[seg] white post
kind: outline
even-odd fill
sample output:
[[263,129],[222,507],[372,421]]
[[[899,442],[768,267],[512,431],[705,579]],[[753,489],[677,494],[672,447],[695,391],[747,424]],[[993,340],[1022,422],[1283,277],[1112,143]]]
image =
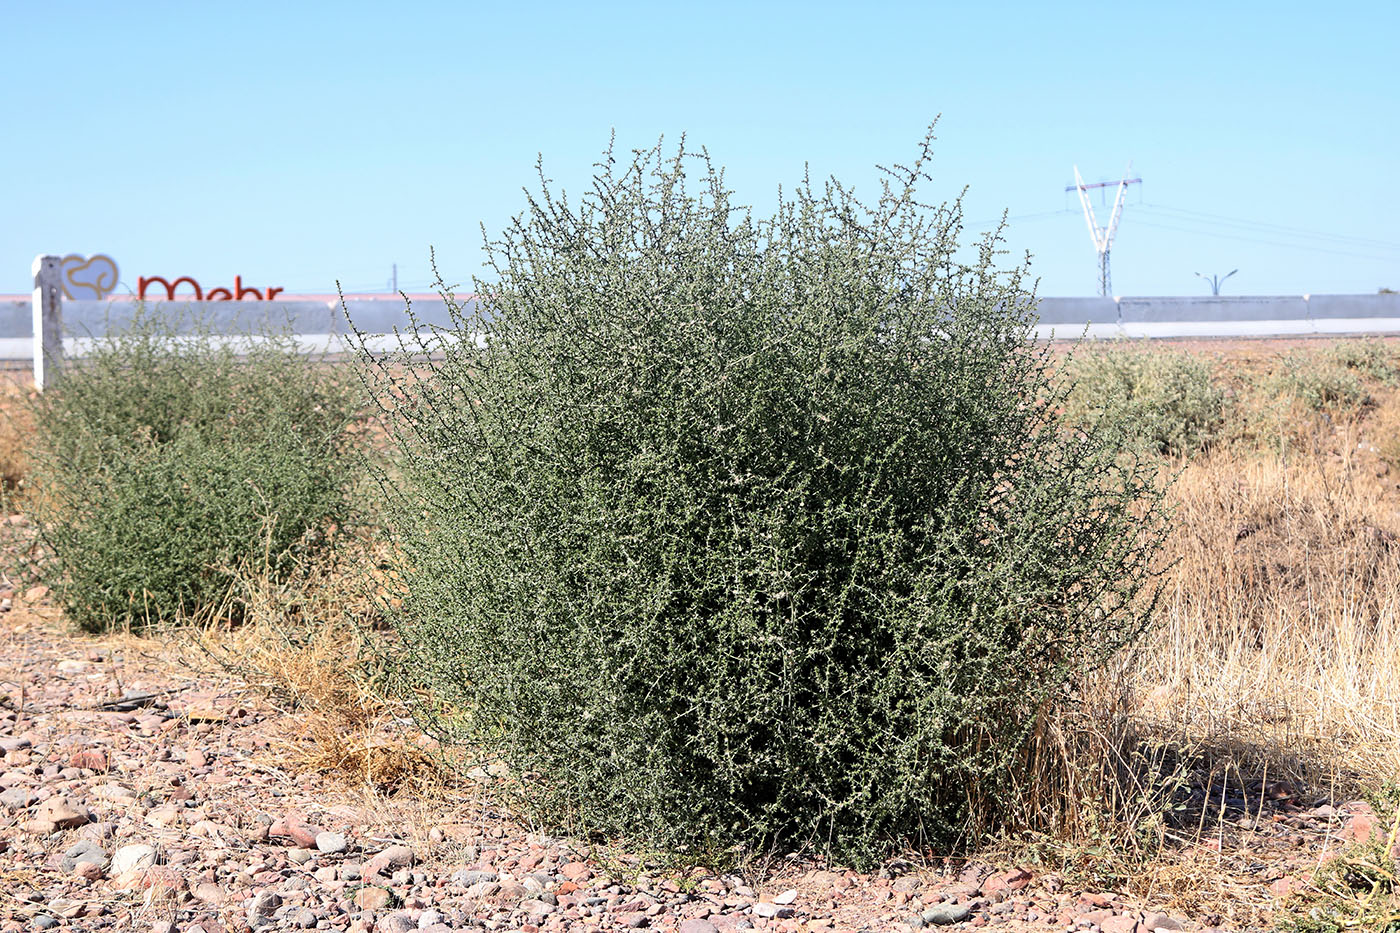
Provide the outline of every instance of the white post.
[[34,354],[33,372],[36,388],[41,391],[59,378],[63,364],[62,329],[62,260],[59,256],[39,255],[33,262],[34,289],[32,297]]

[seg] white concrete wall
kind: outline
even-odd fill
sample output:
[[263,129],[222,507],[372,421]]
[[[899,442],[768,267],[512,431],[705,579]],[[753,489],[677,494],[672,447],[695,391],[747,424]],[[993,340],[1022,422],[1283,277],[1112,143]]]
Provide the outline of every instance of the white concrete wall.
[[[1134,297],[1040,298],[1038,336],[1064,339],[1121,337],[1260,336],[1400,333],[1400,294],[1365,295]],[[204,302],[176,301],[148,303],[154,313],[187,319],[183,329],[189,332],[198,318],[215,332],[231,334],[289,330],[309,350],[346,350],[350,325],[370,338],[371,345],[384,351],[398,345],[394,333],[408,333],[412,320],[401,299],[347,301],[349,325],[339,301],[287,301]],[[62,306],[66,353],[81,354],[88,340],[130,321],[136,303],[123,301],[65,301]],[[33,354],[31,301],[11,299],[0,300],[0,360],[29,361]],[[452,314],[443,300],[415,300],[411,309],[421,330],[453,329]],[[470,314],[473,302],[461,313]]]
[[1306,300],[1301,296],[1257,297],[1238,297],[1192,296],[1188,297],[1123,297],[1117,299],[1121,322],[1239,322],[1306,319],[1309,315]]

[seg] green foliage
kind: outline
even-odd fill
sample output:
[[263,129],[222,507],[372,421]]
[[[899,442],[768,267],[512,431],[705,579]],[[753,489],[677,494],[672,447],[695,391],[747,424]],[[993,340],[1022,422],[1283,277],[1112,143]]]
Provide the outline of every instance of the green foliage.
[[1392,387],[1400,381],[1400,369],[1397,369],[1396,357],[1390,346],[1379,340],[1345,340],[1333,344],[1324,355],[1325,359],[1337,366],[1354,371],[1364,377]]
[[864,864],[898,841],[951,845],[1020,819],[1011,785],[1026,785],[1037,720],[1077,676],[1141,633],[1155,592],[1150,563],[1163,529],[1154,471],[1125,456],[1100,432],[1059,431],[1047,349],[1029,341],[1036,306],[1021,269],[998,270],[996,235],[979,240],[968,264],[958,258],[959,205],[920,205],[929,142],[915,166],[891,170],[877,203],[867,207],[834,180],[818,191],[805,183],[766,220],[736,207],[709,159],[651,149],[620,165],[609,151],[588,194],[575,205],[545,185],[490,251],[494,280],[475,283],[481,306],[456,308],[457,336],[440,362],[374,361],[401,461],[387,480],[401,602],[391,610],[404,641],[403,686],[433,733],[502,756],[543,818],[569,829],[709,852],[739,844],[811,844]]
[[1070,388],[1066,403],[1066,417],[1074,423],[1086,423],[1103,419],[1154,451],[1173,456],[1189,456],[1212,442],[1223,422],[1225,393],[1213,383],[1210,363],[1194,355],[1180,352],[1111,346],[1084,350],[1072,357],[1066,371]]
[[1400,933],[1400,864],[1392,850],[1397,837],[1393,825],[1388,828],[1379,820],[1369,839],[1352,845],[1323,863],[1317,870],[1308,889],[1289,904],[1289,915],[1279,927],[1288,933],[1343,933],[1347,931],[1363,931],[1367,933]]
[[169,621],[215,610],[225,602],[235,571],[252,562],[276,577],[347,512],[346,486],[354,471],[346,427],[355,407],[345,378],[300,356],[289,337],[273,335],[242,349],[199,330],[188,334],[177,322],[141,312],[131,326],[95,341],[91,354],[70,364],[61,381],[36,401],[27,508],[39,528],[46,564],[43,572],[74,622],[89,630]]
[[1273,389],[1277,394],[1294,397],[1313,410],[1334,414],[1361,409],[1373,403],[1372,387],[1376,384],[1394,386],[1400,379],[1400,370],[1389,347],[1378,341],[1355,340],[1338,342],[1321,351],[1294,351],[1285,355],[1271,381]]

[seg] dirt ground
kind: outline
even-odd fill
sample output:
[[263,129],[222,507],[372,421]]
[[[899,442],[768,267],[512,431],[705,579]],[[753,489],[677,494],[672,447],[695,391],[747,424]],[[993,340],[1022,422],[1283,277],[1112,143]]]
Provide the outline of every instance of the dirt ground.
[[[755,864],[736,874],[650,867],[638,853],[546,836],[496,805],[504,778],[482,771],[468,784],[399,796],[301,766],[309,739],[302,714],[216,665],[184,640],[90,636],[71,631],[39,580],[0,585],[0,933],[52,929],[209,933],[294,929],[445,933],[452,930],[537,931],[651,929],[704,933],[721,930],[896,931],[934,927],[1110,933],[1273,929],[1285,918],[1317,867],[1376,827],[1370,805],[1283,785],[1246,782],[1235,790],[1195,788],[1201,824],[1174,844],[1173,854],[1115,890],[1093,886],[1014,852],[987,862],[930,858],[892,861],[876,872],[857,873],[796,856]],[[1315,337],[1292,340],[1173,340],[1160,343],[1250,365],[1296,345],[1317,346]],[[24,372],[14,372],[9,392],[22,391]],[[412,726],[391,721],[401,740]],[[0,519],[23,528],[23,516]]]
[[8,597],[0,628],[0,932],[44,929],[236,932],[259,928],[381,931],[634,929],[819,931],[900,930],[939,925],[1021,930],[1147,931],[1267,928],[1272,912],[1319,863],[1370,824],[1366,804],[1331,805],[1276,786],[1255,802],[1225,796],[1217,829],[1139,890],[1084,890],[1056,875],[1011,864],[894,862],[871,874],[832,870],[816,861],[792,859],[754,868],[744,876],[645,871],[636,857],[537,834],[492,805],[494,779],[421,797],[387,797],[336,778],[291,768],[304,735],[299,718],[184,645],[129,636],[96,638],[71,632],[39,586]]

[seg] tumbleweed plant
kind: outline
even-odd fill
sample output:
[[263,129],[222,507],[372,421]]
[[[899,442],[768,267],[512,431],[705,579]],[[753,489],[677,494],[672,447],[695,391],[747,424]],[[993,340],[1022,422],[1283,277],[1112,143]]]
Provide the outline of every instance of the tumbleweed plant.
[[96,339],[86,357],[70,362],[61,381],[35,400],[25,507],[38,528],[43,572],[72,622],[92,631],[204,617],[226,605],[238,573],[252,564],[277,578],[326,541],[327,531],[347,518],[356,460],[346,428],[358,405],[349,379],[301,355],[289,335],[270,333],[242,344],[209,334],[197,321],[142,309],[131,323]]
[[410,336],[402,356],[365,359],[377,381],[399,462],[384,479],[400,590],[388,605],[403,639],[402,682],[432,733],[501,756],[545,819],[583,833],[628,835],[698,853],[736,845],[811,845],[862,864],[898,845],[966,842],[1014,821],[1039,717],[1072,698],[1071,684],[1144,630],[1155,592],[1153,556],[1165,527],[1152,469],[1125,455],[1109,428],[1061,426],[1045,347],[1030,342],[1036,307],[1023,267],[999,269],[1000,233],[960,250],[961,204],[924,205],[917,192],[929,180],[930,134],[913,166],[888,169],[878,199],[867,205],[839,182],[804,183],[767,218],[739,207],[706,154],[652,148],[618,160],[609,149],[583,199],[574,203],[542,181],[524,211],[488,249],[490,275],[473,302],[453,303],[455,334]]

